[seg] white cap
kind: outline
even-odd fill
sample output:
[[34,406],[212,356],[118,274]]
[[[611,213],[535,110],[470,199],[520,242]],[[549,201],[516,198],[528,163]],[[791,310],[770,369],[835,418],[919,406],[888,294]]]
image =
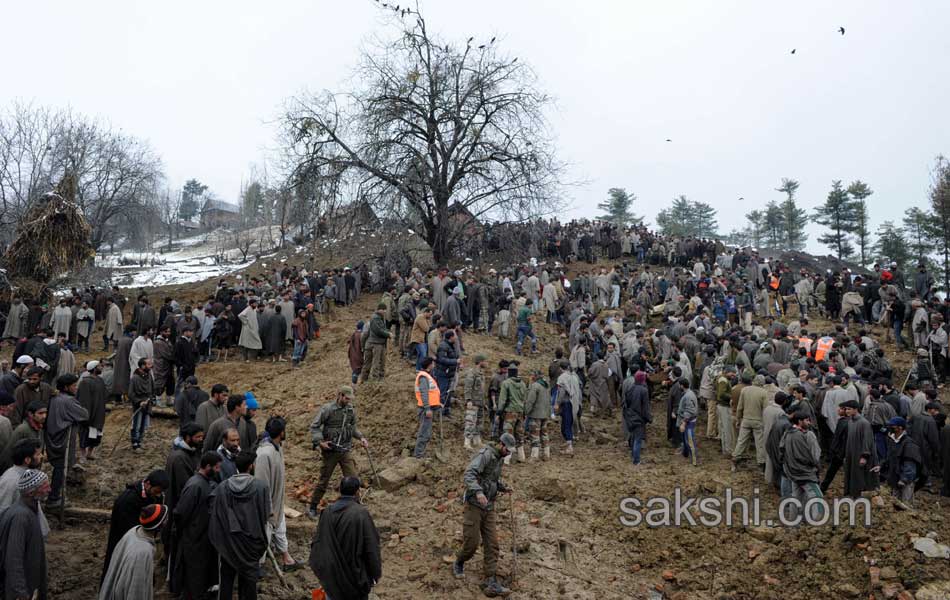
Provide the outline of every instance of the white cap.
[[29,365],[34,363],[33,358],[29,356],[24,354],[19,357],[16,361],[16,364],[25,365]]
[[86,370],[90,372],[94,371],[94,370],[99,366],[100,362],[96,360],[93,360],[86,363]]

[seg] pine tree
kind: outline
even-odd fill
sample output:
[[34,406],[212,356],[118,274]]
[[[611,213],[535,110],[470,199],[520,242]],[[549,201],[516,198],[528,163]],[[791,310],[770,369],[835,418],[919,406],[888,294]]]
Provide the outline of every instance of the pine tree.
[[855,226],[854,231],[860,251],[860,256],[861,266],[865,266],[868,264],[871,247],[869,217],[866,200],[874,191],[866,184],[858,179],[850,184],[847,191],[854,201],[855,211]]
[[915,260],[917,264],[929,262],[929,255],[934,246],[930,238],[930,234],[933,216],[916,206],[905,210],[903,221],[903,230],[906,237],[911,259]]
[[663,235],[669,236],[684,237],[690,235],[689,232],[691,216],[691,205],[688,199],[684,194],[674,199],[671,206],[660,211],[657,215],[656,219],[657,225]]
[[903,231],[891,221],[886,221],[879,226],[877,233],[877,241],[874,246],[874,250],[876,258],[879,262],[886,265],[895,262],[899,265],[905,265],[911,258],[911,250],[905,238]]
[[681,237],[719,238],[716,209],[706,203],[690,201],[684,194],[674,199],[670,207],[662,210],[657,214],[656,222],[663,235]]
[[265,199],[263,186],[258,181],[252,181],[246,188],[243,194],[242,201],[242,214],[246,224],[255,225],[259,223],[264,215],[265,207]]
[[200,199],[208,189],[208,186],[202,184],[196,179],[189,179],[182,188],[181,197],[181,201],[178,212],[178,217],[182,220],[186,221],[190,220],[201,212]]
[[931,230],[933,235],[933,241],[939,254],[942,255],[942,266],[944,286],[943,290],[950,290],[950,160],[940,156],[937,160],[932,173],[932,181],[929,195],[932,212]]
[[774,201],[770,201],[767,205],[764,215],[765,221],[765,232],[766,236],[765,243],[766,247],[771,248],[780,248],[785,243],[785,225],[784,212],[780,206]]
[[717,216],[717,210],[707,203],[701,202],[694,202],[691,208],[691,227],[692,231],[691,236],[702,238],[719,238]]
[[835,180],[824,204],[815,209],[814,221],[830,229],[828,233],[819,236],[818,241],[835,251],[837,258],[841,260],[850,257],[854,251],[851,241],[850,234],[854,231],[856,226],[855,203],[843,187],[840,180]]
[[747,229],[749,242],[753,247],[757,248],[761,247],[765,233],[766,227],[766,216],[764,212],[756,209],[751,211],[745,215],[748,223]]
[[784,229],[784,243],[790,250],[802,250],[805,246],[808,239],[805,230],[808,220],[807,211],[798,207],[795,199],[795,195],[799,187],[799,181],[783,177],[780,187],[775,189],[788,195],[781,205]]
[[599,220],[608,221],[622,227],[642,221],[642,217],[637,216],[631,212],[633,205],[636,200],[636,196],[627,192],[625,188],[611,188],[608,192],[608,199],[598,204],[597,207],[606,213],[596,218]]

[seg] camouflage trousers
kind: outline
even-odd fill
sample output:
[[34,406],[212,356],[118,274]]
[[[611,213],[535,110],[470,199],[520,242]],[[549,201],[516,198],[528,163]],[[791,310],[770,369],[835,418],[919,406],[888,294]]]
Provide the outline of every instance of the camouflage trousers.
[[548,419],[538,419],[532,418],[528,420],[528,434],[532,448],[538,447],[543,448],[549,446],[548,425]]
[[480,430],[480,419],[483,408],[470,403],[467,403],[464,418],[464,434],[465,438],[473,438],[481,435]]
[[525,426],[523,414],[519,413],[508,412],[504,414],[503,433],[509,433],[514,436],[518,446],[523,446],[525,435]]

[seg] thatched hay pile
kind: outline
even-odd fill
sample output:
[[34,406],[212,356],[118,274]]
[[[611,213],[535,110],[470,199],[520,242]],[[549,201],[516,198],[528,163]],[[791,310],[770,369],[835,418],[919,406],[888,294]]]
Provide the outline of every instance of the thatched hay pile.
[[33,204],[17,228],[16,237],[2,258],[11,287],[22,296],[39,299],[47,294],[47,285],[55,278],[68,271],[80,268],[95,255],[94,250],[90,243],[91,228],[75,201],[76,183],[74,177],[66,175],[54,192],[49,193]]

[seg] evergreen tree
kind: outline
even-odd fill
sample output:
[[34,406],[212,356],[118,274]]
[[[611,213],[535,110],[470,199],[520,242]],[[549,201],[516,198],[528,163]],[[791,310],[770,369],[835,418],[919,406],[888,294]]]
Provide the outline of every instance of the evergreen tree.
[[682,195],[674,199],[673,204],[668,208],[661,210],[656,217],[657,225],[664,236],[688,237],[719,238],[717,211],[707,203],[690,201],[686,196]]
[[671,206],[660,211],[657,215],[656,219],[657,225],[663,235],[670,236],[685,237],[691,234],[689,232],[691,220],[691,203],[684,194],[674,199]]
[[263,186],[258,181],[252,181],[245,189],[242,198],[242,215],[246,224],[255,225],[260,222],[264,216],[265,206],[265,198]]
[[830,229],[828,233],[819,236],[818,241],[835,251],[837,258],[841,260],[852,256],[854,249],[851,243],[851,235],[856,227],[856,210],[855,203],[843,187],[840,180],[835,180],[824,204],[815,209],[814,221]]
[[748,223],[747,229],[748,233],[748,243],[754,247],[758,248],[762,246],[763,241],[766,229],[766,216],[764,212],[756,209],[751,211],[745,215]]
[[599,220],[608,221],[622,227],[642,221],[642,217],[639,217],[631,212],[636,196],[627,192],[625,188],[611,188],[608,192],[608,199],[598,204],[597,207],[606,213],[596,218]]
[[717,216],[717,210],[707,203],[701,202],[694,202],[691,207],[692,231],[691,236],[703,238],[719,238]]
[[944,285],[943,290],[950,290],[950,161],[941,155],[937,160],[932,173],[932,181],[929,194],[932,213],[931,230],[933,237],[933,244],[942,258],[942,272]]
[[784,243],[790,250],[802,250],[805,246],[808,239],[805,230],[808,220],[807,211],[798,207],[795,199],[795,195],[799,187],[799,181],[787,178],[783,178],[780,186],[777,191],[785,193],[787,197],[781,204],[782,217],[784,229]]
[[858,179],[850,184],[847,191],[852,198],[854,202],[855,225],[854,232],[860,252],[860,261],[861,266],[866,266],[870,258],[871,243],[870,236],[871,236],[868,211],[866,200],[874,191],[866,184]]
[[201,211],[201,198],[208,189],[208,186],[202,184],[196,179],[189,179],[182,188],[181,197],[181,201],[178,212],[178,215],[181,220],[187,221],[192,219]]
[[766,247],[771,248],[781,248],[784,244],[786,235],[785,232],[786,229],[783,209],[774,201],[770,201],[767,205],[764,215],[765,221],[765,232],[766,236],[765,243]]
[[880,263],[885,265],[894,262],[902,266],[907,264],[911,258],[911,250],[905,238],[903,231],[891,221],[886,221],[879,226],[877,233],[877,241],[874,248],[876,258]]
[[903,221],[903,230],[907,240],[907,244],[910,251],[910,257],[918,264],[922,262],[929,262],[929,256],[934,246],[930,237],[931,227],[933,219],[931,215],[916,206],[905,210]]

